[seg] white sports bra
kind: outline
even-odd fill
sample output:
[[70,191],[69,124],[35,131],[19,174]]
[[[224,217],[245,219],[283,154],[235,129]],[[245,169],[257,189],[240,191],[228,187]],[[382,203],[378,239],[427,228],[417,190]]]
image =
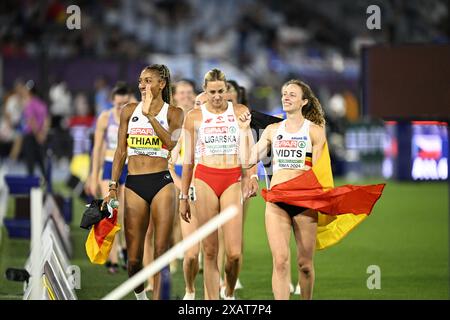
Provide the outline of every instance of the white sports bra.
[[312,166],[312,142],[309,134],[310,122],[309,120],[305,119],[301,128],[296,133],[288,133],[286,130],[286,120],[282,121],[272,138],[273,166],[273,173],[281,169],[296,169],[309,170]]
[[[142,114],[142,102],[140,102],[130,118],[128,125],[127,139],[128,151],[128,156],[140,155],[144,155],[152,157],[157,157],[168,158],[169,152],[166,146],[163,145],[161,140],[157,135],[147,117]],[[169,128],[167,116],[169,105],[165,102],[161,110],[155,118],[157,119],[164,129],[168,130]]]
[[208,111],[205,104],[201,106],[202,116],[202,122],[198,131],[198,139],[199,143],[198,148],[198,152],[200,156],[220,155],[237,155],[239,152],[239,128],[232,103],[228,102],[227,110],[221,114],[215,114]]

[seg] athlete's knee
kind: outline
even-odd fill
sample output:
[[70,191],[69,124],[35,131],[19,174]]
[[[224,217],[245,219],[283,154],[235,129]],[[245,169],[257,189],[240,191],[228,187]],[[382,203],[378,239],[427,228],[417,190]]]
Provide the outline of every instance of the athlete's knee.
[[129,258],[127,263],[128,267],[128,270],[129,274],[134,274],[138,272],[142,269],[143,265],[142,263],[142,259],[133,258]]
[[205,245],[204,243],[203,247],[204,255],[204,259],[209,261],[213,260],[217,260],[218,254],[218,249],[216,246],[210,245]]
[[167,251],[168,245],[166,244],[155,244],[154,253],[154,257],[156,258],[162,255]]
[[185,263],[187,263],[189,265],[198,264],[198,254],[186,253],[184,257]]
[[274,267],[278,273],[286,273],[288,272],[290,268],[289,259],[289,255],[285,254],[279,254],[274,256],[273,261]]
[[228,264],[229,263],[235,264],[239,263],[239,261],[242,255],[241,252],[241,250],[233,250],[233,251],[229,253],[226,256]]
[[313,263],[312,259],[302,259],[302,258],[298,260],[298,270],[303,274],[306,276],[310,276],[313,273],[314,269]]

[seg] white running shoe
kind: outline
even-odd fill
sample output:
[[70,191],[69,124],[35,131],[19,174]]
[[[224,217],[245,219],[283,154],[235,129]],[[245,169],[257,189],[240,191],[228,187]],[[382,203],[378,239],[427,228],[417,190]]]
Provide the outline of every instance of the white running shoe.
[[201,250],[199,253],[199,273],[203,273],[203,255]]
[[226,296],[226,287],[224,286],[222,286],[220,292],[220,297],[224,300],[235,300],[235,296],[234,295],[232,296]]
[[173,274],[177,272],[178,268],[178,263],[176,259],[174,260],[170,263],[170,273]]
[[243,286],[240,281],[239,278],[238,278],[235,285],[235,290],[238,290],[243,289]]
[[301,289],[299,284],[297,284],[294,294],[295,295],[301,295]]
[[135,293],[136,300],[149,300],[146,294],[145,290],[139,293]]
[[295,288],[294,287],[292,283],[291,282],[289,287],[290,289],[290,293],[293,293]]
[[186,292],[183,298],[183,300],[195,300],[195,292],[189,293],[190,292]]

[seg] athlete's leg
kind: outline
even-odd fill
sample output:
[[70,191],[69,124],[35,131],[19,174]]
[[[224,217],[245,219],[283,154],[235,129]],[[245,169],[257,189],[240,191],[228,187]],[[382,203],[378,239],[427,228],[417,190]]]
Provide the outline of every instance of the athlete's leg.
[[[217,260],[218,252],[218,235],[216,230],[202,241],[204,256],[204,273],[203,271],[205,286],[205,299],[219,300],[219,272]],[[199,179],[195,179],[195,184],[197,199],[195,204],[196,208],[196,212],[198,219],[198,225],[201,226],[219,213],[219,201],[214,191],[203,181]]]
[[[175,245],[182,240],[182,237],[180,223],[180,219],[178,219],[179,203],[178,199],[179,195],[179,191],[177,190],[176,189],[175,204],[175,211],[176,218],[174,218],[174,222],[170,241],[170,246],[174,246]],[[170,267],[170,272],[173,273],[177,271],[178,269],[178,258],[179,260],[178,256],[177,259],[175,259],[171,262]]]
[[228,297],[234,296],[234,290],[239,271],[240,261],[242,253],[242,214],[243,207],[242,202],[241,183],[239,182],[233,184],[224,191],[220,199],[220,211],[224,210],[231,205],[235,205],[238,209],[238,214],[222,226],[224,237],[224,245],[226,254],[225,271],[226,285],[227,285],[225,293]]
[[313,258],[316,244],[317,224],[317,212],[313,210],[307,210],[297,215],[293,219],[295,236],[297,245],[297,262],[300,275],[299,281],[301,290],[301,297],[304,299],[312,299],[315,275],[314,271]]
[[[195,278],[198,273],[199,269],[199,258],[200,244],[196,244],[187,250],[184,255],[183,266],[184,277],[186,286],[186,292],[191,294],[195,292]],[[181,217],[179,218],[180,222],[180,226],[182,234],[183,239],[184,239],[197,230],[198,226],[197,216],[195,210],[195,206],[191,202],[190,205],[191,219],[190,223],[185,222]]]
[[[160,190],[158,192],[153,199],[151,205],[151,213],[155,230],[154,231],[154,258],[155,260],[163,254],[169,249],[169,244],[173,225],[173,221],[175,214],[175,187],[173,183],[169,183]],[[161,286],[160,279],[161,281],[160,273],[157,273],[154,278],[154,282],[153,299],[155,300],[160,299],[160,290]]]
[[[126,187],[125,192],[125,214],[124,218],[125,234],[128,252],[128,271],[129,277],[131,277],[142,269],[143,252],[146,232],[148,227],[150,215],[149,212],[149,206],[147,202],[130,189]],[[144,285],[143,283],[135,288],[135,292],[140,294],[144,289]]]
[[[147,231],[145,237],[144,251],[143,258],[143,262],[144,266],[146,266],[152,263],[154,259],[154,227],[152,215],[150,215],[150,219]],[[154,276],[152,276],[148,278],[148,283],[146,288],[144,289],[147,291],[153,291],[154,281]]]
[[[221,281],[225,279],[224,274],[224,270],[225,252],[225,248],[223,231],[223,227],[218,228],[218,242],[219,246],[218,251],[218,264],[220,279]],[[222,287],[226,283],[221,283]]]
[[[123,229],[119,231],[118,244],[120,248],[126,249],[125,237]],[[125,190],[125,186],[120,184],[119,189],[119,193],[118,195],[119,199],[119,204],[123,203],[124,202]],[[118,215],[120,224],[123,225],[124,221],[124,206],[119,206]]]
[[269,244],[272,254],[273,260],[272,289],[274,294],[274,298],[278,300],[288,300],[290,293],[290,261],[289,263],[290,250],[289,243],[292,224],[291,219],[285,211],[274,204],[266,201],[265,222]]
[[[244,249],[244,226],[249,206],[250,200],[251,199],[246,199],[244,202],[243,208],[243,212],[242,231],[242,253],[241,257],[239,261],[239,270],[242,270],[243,257]],[[236,284],[235,289],[242,289],[243,287],[238,277]]]

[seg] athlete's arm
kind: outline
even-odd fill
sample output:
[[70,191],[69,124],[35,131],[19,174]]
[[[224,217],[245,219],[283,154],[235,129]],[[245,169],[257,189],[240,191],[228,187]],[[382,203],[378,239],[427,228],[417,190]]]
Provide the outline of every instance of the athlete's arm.
[[276,123],[275,123],[267,126],[265,130],[263,132],[260,139],[258,141],[252,148],[250,155],[249,162],[249,167],[246,169],[249,169],[256,165],[260,159],[264,158],[267,154],[268,149],[271,145],[272,141],[271,141],[273,133],[272,133],[276,126],[280,124]]
[[118,141],[116,150],[114,156],[113,164],[112,169],[112,180],[117,182],[122,172],[123,167],[127,157],[127,140],[128,124],[129,120],[135,109],[137,105],[136,103],[130,103],[123,107],[120,116],[120,120],[118,132]]
[[171,175],[175,185],[178,190],[181,190],[181,177],[176,174],[175,169],[175,165],[178,159],[181,147],[182,139],[183,139],[183,135],[181,133],[181,135],[178,142],[175,147],[171,150],[171,156],[169,160],[169,171]]
[[101,154],[103,150],[104,141],[104,137],[107,126],[109,111],[103,111],[97,120],[95,132],[94,137],[94,145],[92,153],[91,167],[90,182],[95,186],[98,179],[99,174],[99,170],[101,162]]
[[[181,187],[181,195],[186,196],[188,195],[188,192],[192,179],[195,157],[195,152],[196,140],[197,138],[195,134],[196,129],[194,124],[200,120],[198,115],[202,112],[198,109],[194,109],[189,111],[186,117],[184,125],[183,138],[185,150],[184,157],[182,176]],[[181,200],[179,209],[182,217],[185,221],[189,223],[191,217],[190,212],[189,205],[187,200]]]
[[172,150],[175,146],[179,138],[181,132],[180,128],[182,127],[184,114],[183,109],[176,107],[170,106],[168,112],[168,117],[169,130],[164,129],[157,119],[153,116],[147,116],[149,120],[157,135],[168,150]]
[[323,147],[326,142],[326,137],[325,128],[321,126],[311,123],[310,128],[310,134],[312,145],[312,162],[314,166],[315,162],[319,159],[323,149]]
[[117,199],[118,180],[120,176],[125,162],[127,157],[127,140],[128,124],[129,120],[135,109],[137,105],[136,103],[129,103],[124,106],[121,112],[118,133],[118,140],[117,147],[115,152],[114,157],[112,168],[112,181],[116,182],[116,187],[110,187],[108,195],[104,200],[102,204],[102,208],[104,208],[111,198]]
[[251,120],[251,115],[248,108],[245,105],[239,104],[235,106],[235,112],[238,119],[237,119],[239,127],[240,139],[239,153],[241,163],[244,168],[248,167],[249,153],[254,144],[253,136],[251,132],[250,124]]

